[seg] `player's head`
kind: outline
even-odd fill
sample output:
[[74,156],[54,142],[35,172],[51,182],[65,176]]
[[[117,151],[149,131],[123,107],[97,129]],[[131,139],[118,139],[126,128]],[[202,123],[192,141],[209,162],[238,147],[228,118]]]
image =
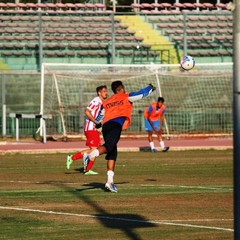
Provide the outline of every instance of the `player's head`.
[[105,99],[106,99],[108,95],[107,86],[105,85],[100,85],[102,86],[98,86],[96,89],[97,94],[100,98]]
[[162,97],[158,97],[157,101],[158,107],[161,107],[162,106],[164,102],[164,98]]
[[122,82],[123,81],[114,81],[113,83],[112,81],[111,88],[114,93],[119,93],[120,92],[125,93],[125,88]]

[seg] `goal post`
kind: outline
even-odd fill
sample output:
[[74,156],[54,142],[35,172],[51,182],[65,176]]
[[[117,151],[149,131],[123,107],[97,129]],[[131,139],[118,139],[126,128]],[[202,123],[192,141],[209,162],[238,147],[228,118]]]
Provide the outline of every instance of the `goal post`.
[[195,68],[187,72],[182,72],[179,68],[178,64],[108,64],[78,64],[56,63],[43,63],[41,75],[41,114],[51,115],[52,119],[46,121],[47,134],[56,137],[62,137],[66,138],[83,136],[83,130],[85,118],[85,109],[89,102],[96,96],[96,87],[103,84],[108,86],[109,96],[112,96],[111,86],[111,82],[117,80],[123,81],[127,92],[137,91],[151,83],[157,87],[157,90],[150,96],[134,103],[131,126],[123,134],[132,136],[141,135],[146,135],[144,127],[143,110],[160,96],[164,97],[167,108],[166,117],[166,122],[164,128],[164,136],[197,135],[232,134],[232,93],[231,89],[232,73],[232,63],[206,63],[196,64]]
[[127,92],[137,91],[151,83],[158,88],[151,96],[134,103],[132,124],[128,131],[137,134],[143,132],[143,122],[142,120],[144,108],[148,106],[151,102],[156,100],[160,92],[155,72],[152,72],[149,65],[127,65],[83,64],[61,64],[45,63],[42,65],[41,88],[41,113],[52,114],[52,119],[47,124],[47,133],[56,137],[71,137],[83,135],[83,130],[85,117],[84,112],[86,107],[93,98],[97,96],[96,89],[100,85],[107,85],[109,93],[109,96],[112,95],[111,86],[112,81],[120,80],[123,81]]

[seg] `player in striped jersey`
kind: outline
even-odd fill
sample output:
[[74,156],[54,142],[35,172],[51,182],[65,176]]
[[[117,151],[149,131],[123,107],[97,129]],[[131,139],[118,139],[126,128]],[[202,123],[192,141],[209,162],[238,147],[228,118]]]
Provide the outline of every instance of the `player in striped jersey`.
[[[102,104],[105,99],[107,99],[108,94],[107,87],[106,85],[101,85],[96,88],[96,91],[98,96],[92,99],[91,101],[86,108],[85,112],[86,118],[84,126],[84,133],[86,137],[86,146],[90,147],[89,148],[89,149],[84,150],[73,155],[69,155],[67,158],[66,165],[67,165],[67,169],[70,169],[70,165],[75,161],[80,159],[83,158],[83,161],[89,152],[99,146],[101,141],[100,137],[100,133],[98,129],[96,128],[101,125],[100,124],[103,119],[103,111],[101,111],[102,107]],[[90,161],[87,165],[87,167],[85,163],[84,169],[85,175],[91,175],[98,174],[90,169],[93,167],[94,161]],[[83,154],[84,156],[81,155]]]

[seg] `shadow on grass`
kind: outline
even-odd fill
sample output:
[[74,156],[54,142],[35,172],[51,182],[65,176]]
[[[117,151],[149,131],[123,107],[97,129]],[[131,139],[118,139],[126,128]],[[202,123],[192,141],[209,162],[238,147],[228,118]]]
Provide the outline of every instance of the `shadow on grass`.
[[[93,215],[100,221],[100,222],[104,227],[114,229],[121,230],[126,235],[128,239],[135,240],[139,240],[142,238],[133,230],[139,228],[153,227],[156,225],[143,217],[137,214],[111,214],[105,209],[94,201],[91,200],[88,196],[84,195],[79,196],[78,194],[78,197],[93,208],[98,214]],[[96,188],[104,189],[102,190],[107,191],[105,188],[105,184],[93,182],[94,183],[84,184],[84,186],[89,186],[89,188],[81,189],[77,189],[77,192],[79,192]],[[120,184],[124,184],[124,182],[122,183],[117,183],[118,185]],[[108,193],[111,194],[116,194],[114,193]],[[117,208],[117,204],[116,202],[116,206]]]
[[[82,185],[86,187],[82,189],[76,189],[76,191],[69,191],[69,187],[63,184],[51,183],[59,187],[64,188],[70,193],[77,196],[80,200],[84,201],[87,205],[91,206],[97,213],[93,215],[105,228],[108,228],[120,230],[126,235],[126,239],[133,240],[141,240],[141,237],[136,233],[135,229],[142,228],[154,227],[158,225],[137,214],[120,214],[122,213],[114,214],[110,213],[105,209],[94,201],[89,197],[83,194],[78,194],[86,191],[96,189],[102,189],[103,191],[107,191],[104,184],[96,182],[91,182],[93,183],[84,184]],[[112,194],[116,197],[116,193],[112,193],[108,192],[108,194]],[[119,182],[117,184],[124,184],[127,182]],[[116,201],[116,209],[118,203]]]
[[[110,191],[105,188],[105,184],[94,182],[90,183],[84,184],[81,186],[87,187],[89,188],[77,189],[75,190],[79,192],[95,189],[101,189],[106,192],[108,192]],[[118,185],[123,184],[129,183],[127,182],[117,182],[116,184]],[[111,194],[110,192],[109,194]]]

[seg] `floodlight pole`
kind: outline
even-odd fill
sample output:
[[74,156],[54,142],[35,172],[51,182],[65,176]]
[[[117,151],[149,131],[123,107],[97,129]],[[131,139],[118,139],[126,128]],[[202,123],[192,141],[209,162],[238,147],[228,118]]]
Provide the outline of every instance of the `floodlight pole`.
[[115,45],[115,28],[114,15],[114,11],[111,15],[111,20],[112,30],[112,34],[111,47],[112,45],[111,54],[112,55],[111,62],[113,64],[115,64],[116,60],[116,56]]
[[240,240],[240,0],[235,0],[232,5],[233,17],[233,25],[234,23],[233,30],[234,37],[233,46],[233,122],[234,128],[233,126],[234,144],[234,240]]
[[5,137],[6,137],[6,115],[7,111],[6,110],[6,82],[5,77],[7,76],[3,75],[2,76],[2,136]]
[[39,25],[39,40],[38,55],[39,66],[39,70],[41,73],[41,69],[43,60],[43,40],[42,25],[42,13],[40,12],[38,13]]
[[186,32],[187,26],[187,15],[185,11],[183,14],[183,30],[184,28],[183,36],[183,40],[184,44],[183,49],[184,47],[183,51],[184,49],[184,55],[187,55],[187,30]]

